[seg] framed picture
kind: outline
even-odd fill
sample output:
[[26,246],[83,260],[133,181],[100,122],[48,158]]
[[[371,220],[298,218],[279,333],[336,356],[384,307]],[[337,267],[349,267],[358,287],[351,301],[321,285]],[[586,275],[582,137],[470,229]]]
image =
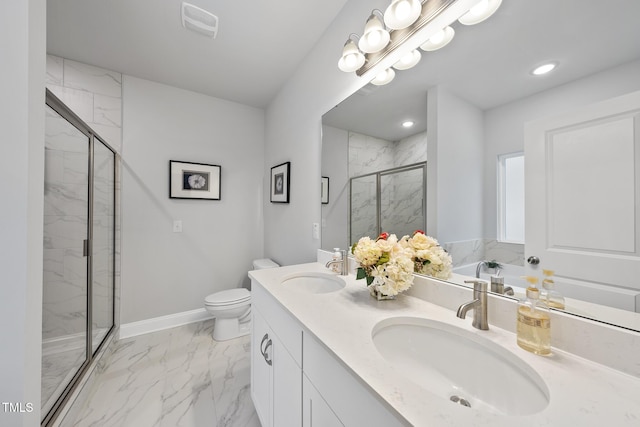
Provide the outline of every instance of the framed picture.
[[270,191],[270,201],[273,203],[289,203],[290,169],[290,162],[286,162],[271,168]]
[[195,199],[220,200],[221,178],[221,166],[217,165],[177,161],[171,160],[169,163],[170,169],[169,174],[170,178],[169,187],[169,197],[179,199]]
[[321,177],[321,203],[324,204],[328,204],[329,202],[329,177]]

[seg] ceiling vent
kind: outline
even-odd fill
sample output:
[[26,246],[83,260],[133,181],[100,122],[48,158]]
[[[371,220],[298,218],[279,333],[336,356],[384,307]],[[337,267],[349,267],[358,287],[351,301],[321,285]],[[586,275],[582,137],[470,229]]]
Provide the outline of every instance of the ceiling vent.
[[183,27],[188,29],[210,37],[215,38],[218,31],[218,17],[207,11],[196,6],[186,2],[182,2],[181,14]]

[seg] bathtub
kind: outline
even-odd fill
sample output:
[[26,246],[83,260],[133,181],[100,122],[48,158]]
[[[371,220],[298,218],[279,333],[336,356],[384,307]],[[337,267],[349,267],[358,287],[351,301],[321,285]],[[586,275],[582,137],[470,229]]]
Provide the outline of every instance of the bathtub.
[[[504,282],[505,286],[510,286],[523,295],[527,285],[526,281],[521,277],[525,275],[524,266],[520,266],[507,264],[501,264],[500,276],[504,277]],[[473,263],[457,267],[452,270],[455,273],[462,276],[468,276],[471,278],[475,278],[477,263]],[[490,277],[496,273],[494,269],[481,268],[480,274],[480,278],[490,282]]]

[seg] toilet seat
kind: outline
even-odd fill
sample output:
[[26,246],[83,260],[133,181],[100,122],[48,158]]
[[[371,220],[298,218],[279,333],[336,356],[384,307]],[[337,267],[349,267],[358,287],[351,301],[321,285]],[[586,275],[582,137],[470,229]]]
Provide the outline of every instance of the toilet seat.
[[249,302],[251,298],[251,294],[247,289],[243,288],[238,288],[234,289],[230,289],[217,292],[213,294],[209,295],[205,298],[205,306],[225,306]]

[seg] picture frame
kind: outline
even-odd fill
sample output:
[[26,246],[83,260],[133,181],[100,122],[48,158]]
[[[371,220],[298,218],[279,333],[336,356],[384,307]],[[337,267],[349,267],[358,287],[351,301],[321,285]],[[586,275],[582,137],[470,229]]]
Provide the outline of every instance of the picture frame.
[[289,203],[290,189],[290,161],[271,167],[270,190],[270,203]]
[[174,199],[188,199],[221,200],[221,165],[169,160],[169,198]]
[[330,183],[329,177],[323,177],[325,176],[321,177],[321,203],[324,204],[328,204],[329,202],[329,181]]

